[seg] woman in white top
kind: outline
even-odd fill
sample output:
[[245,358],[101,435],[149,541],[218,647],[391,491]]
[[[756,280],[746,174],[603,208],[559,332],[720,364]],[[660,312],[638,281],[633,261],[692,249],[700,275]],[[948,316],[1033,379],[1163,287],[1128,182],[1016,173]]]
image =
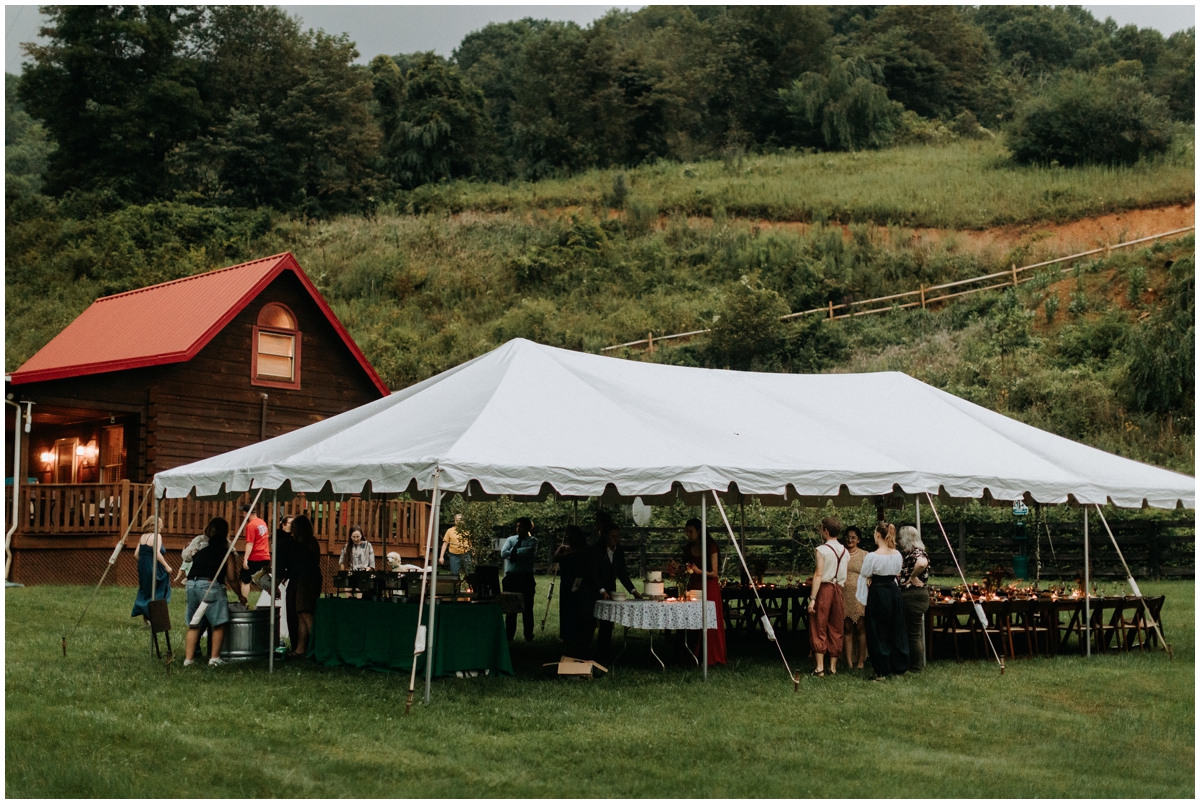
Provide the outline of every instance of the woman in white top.
[[365,570],[375,570],[375,559],[372,545],[364,538],[361,528],[356,525],[350,528],[350,540],[344,548],[339,558],[339,568],[343,570],[348,569],[352,571]]
[[856,599],[866,606],[865,617],[869,654],[878,682],[890,675],[899,675],[907,671],[909,663],[908,640],[901,595],[897,580],[902,567],[902,555],[896,550],[895,529],[893,525],[881,522],[877,525],[874,536],[878,548],[864,558],[858,581]]

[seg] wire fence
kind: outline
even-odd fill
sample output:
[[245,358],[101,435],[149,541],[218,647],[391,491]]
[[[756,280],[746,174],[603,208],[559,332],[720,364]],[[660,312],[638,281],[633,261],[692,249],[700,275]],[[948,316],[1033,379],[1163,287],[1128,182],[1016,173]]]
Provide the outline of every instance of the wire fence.
[[[783,321],[819,314],[827,320],[834,320],[920,307],[924,309],[930,305],[981,292],[1013,287],[1036,278],[1028,272],[1043,268],[1100,254],[1107,255],[1113,251],[1193,231],[1193,225],[1129,241],[1113,244],[1082,252],[1023,266],[1014,265],[1008,270],[935,285],[920,285],[918,289],[860,301],[838,304],[831,302],[824,306],[780,316]],[[707,328],[655,337],[651,332],[647,338],[601,348],[602,353],[618,349],[644,346],[651,348],[658,342],[682,339],[712,332]],[[980,283],[990,283],[979,287],[969,287]],[[1067,273],[1071,268],[1064,268],[1061,273]]]

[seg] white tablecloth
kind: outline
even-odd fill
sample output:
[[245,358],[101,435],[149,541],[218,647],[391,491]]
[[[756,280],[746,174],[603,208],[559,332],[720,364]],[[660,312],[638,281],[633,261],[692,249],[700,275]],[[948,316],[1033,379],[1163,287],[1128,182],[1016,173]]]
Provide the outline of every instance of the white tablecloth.
[[[594,609],[594,617],[632,628],[651,630],[698,630],[702,628],[700,602],[625,601],[597,600]],[[714,600],[707,602],[709,628],[716,628],[717,616]]]

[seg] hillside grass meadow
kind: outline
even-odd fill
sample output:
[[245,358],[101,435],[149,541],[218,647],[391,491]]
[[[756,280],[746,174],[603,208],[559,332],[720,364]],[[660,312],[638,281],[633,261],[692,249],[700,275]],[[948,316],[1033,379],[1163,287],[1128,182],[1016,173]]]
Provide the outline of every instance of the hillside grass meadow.
[[[1194,581],[1143,583],[1145,594],[1166,594],[1163,620],[1175,659],[1161,652],[1009,661],[1002,676],[994,662],[935,661],[923,673],[874,684],[869,672],[803,679],[795,693],[776,651],[761,638],[730,641],[731,664],[712,669],[706,684],[696,668],[673,664],[660,672],[639,635],[610,676],[589,681],[554,678],[540,664],[558,659],[556,607],[534,643],[513,645],[514,678],[434,679],[431,704],[404,715],[408,676],[283,662],[270,677],[265,662],[183,669],[179,658],[169,667],[149,656],[147,630],[127,616],[134,589],[104,587],[63,656],[60,644],[92,592],[87,587],[16,587],[5,591],[5,793],[12,797],[358,797],[363,798],[632,797],[1193,798],[1195,791]],[[171,603],[175,645],[182,645],[183,596],[178,589]],[[787,645],[788,660],[800,671],[811,669],[804,646]]]
[[827,221],[956,229],[977,229],[1041,221],[1064,221],[1116,211],[1185,202],[1195,196],[1193,136],[1180,136],[1169,155],[1127,167],[1020,167],[1012,165],[998,140],[962,141],[940,146],[916,145],[850,153],[744,155],[688,164],[661,162],[626,170],[594,170],[564,178],[505,184],[464,182],[425,186],[409,194],[406,202],[413,211],[528,211],[577,207],[606,208],[618,200],[613,181],[622,173],[628,189],[628,206],[642,212],[710,216],[717,214],[775,221]]

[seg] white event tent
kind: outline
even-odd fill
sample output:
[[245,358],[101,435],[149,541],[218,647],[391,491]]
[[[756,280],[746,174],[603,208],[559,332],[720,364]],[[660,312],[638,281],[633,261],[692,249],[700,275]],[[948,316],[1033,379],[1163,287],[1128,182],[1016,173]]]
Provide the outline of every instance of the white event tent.
[[319,495],[457,492],[477,500],[494,496],[640,498],[647,503],[757,496],[763,503],[853,503],[865,497],[898,493],[948,501],[979,499],[1170,508],[1195,506],[1195,480],[1191,477],[1122,458],[1028,426],[898,373],[804,375],[752,373],[661,365],[574,352],[517,339],[473,360],[378,401],[267,441],[155,475],[156,491],[168,497],[214,497],[260,488],[284,497],[300,492]]

